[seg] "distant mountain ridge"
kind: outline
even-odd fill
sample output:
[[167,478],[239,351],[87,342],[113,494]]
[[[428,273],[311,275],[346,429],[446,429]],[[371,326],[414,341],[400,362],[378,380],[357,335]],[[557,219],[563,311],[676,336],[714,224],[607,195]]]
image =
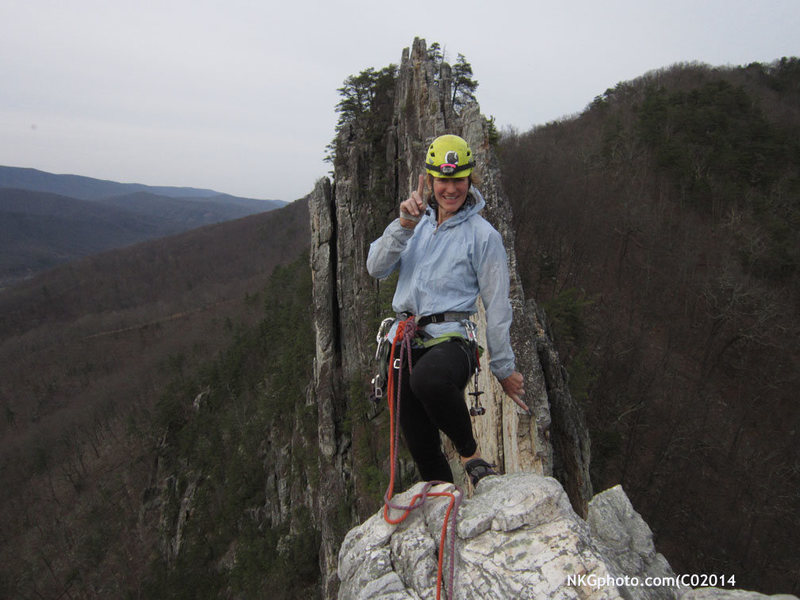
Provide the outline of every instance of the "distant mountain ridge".
[[284,201],[243,198],[199,188],[163,187],[108,181],[73,175],[57,175],[33,169],[0,166],[0,284],[1,288],[56,265],[99,252],[283,207]]
[[70,174],[55,174],[31,168],[0,166],[0,188],[13,188],[53,193],[74,198],[89,200],[97,200],[140,192],[146,192],[157,195],[174,198],[208,198],[220,196],[238,201],[257,202],[268,202],[274,209],[287,203],[279,200],[262,200],[230,196],[213,190],[189,187],[161,186],[153,186],[135,183],[123,183]]

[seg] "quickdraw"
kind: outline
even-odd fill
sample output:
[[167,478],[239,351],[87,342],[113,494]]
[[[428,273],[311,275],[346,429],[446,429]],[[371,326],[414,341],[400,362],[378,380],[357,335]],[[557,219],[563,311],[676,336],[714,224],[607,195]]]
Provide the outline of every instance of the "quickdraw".
[[375,358],[378,364],[378,371],[371,381],[371,393],[370,398],[377,406],[383,397],[388,378],[388,369],[389,353],[391,345],[389,338],[389,332],[397,319],[389,317],[383,320],[378,330],[376,338],[377,346]]
[[461,322],[464,327],[467,334],[467,340],[470,344],[470,347],[475,349],[475,368],[473,376],[473,391],[467,393],[472,397],[472,405],[469,412],[472,417],[484,415],[486,411],[480,402],[480,395],[484,394],[479,388],[480,360],[480,352],[476,334],[477,326],[471,321],[466,319]]

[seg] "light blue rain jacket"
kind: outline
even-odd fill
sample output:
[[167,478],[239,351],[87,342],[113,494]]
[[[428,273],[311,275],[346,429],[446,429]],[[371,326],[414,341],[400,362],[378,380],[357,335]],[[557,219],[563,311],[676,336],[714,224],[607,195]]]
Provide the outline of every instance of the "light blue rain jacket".
[[[512,311],[509,299],[509,276],[506,253],[500,235],[479,213],[486,204],[477,188],[471,187],[467,201],[461,210],[438,227],[434,210],[430,207],[414,229],[403,228],[398,218],[389,224],[382,236],[371,244],[367,260],[367,269],[371,276],[381,279],[388,277],[394,270],[399,269],[399,277],[392,308],[398,313],[408,312],[418,317],[447,312],[476,313],[478,294],[482,298],[487,314],[487,343],[490,356],[490,368],[498,379],[503,380],[515,371],[515,361],[510,342]],[[453,332],[465,333],[463,325],[457,322],[428,324],[424,331],[434,337]],[[394,335],[395,325],[389,335]]]

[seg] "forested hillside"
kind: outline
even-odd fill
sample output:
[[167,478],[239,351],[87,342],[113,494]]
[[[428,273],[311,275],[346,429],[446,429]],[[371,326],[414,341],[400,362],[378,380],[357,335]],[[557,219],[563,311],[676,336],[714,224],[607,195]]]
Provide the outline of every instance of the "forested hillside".
[[[211,459],[231,477],[245,477],[253,463],[232,458],[226,451],[246,449],[249,462],[262,460],[249,444],[265,443],[264,416],[254,415],[244,398],[221,407],[234,412],[218,415],[219,395],[256,385],[278,399],[286,385],[303,389],[310,360],[296,358],[306,343],[310,324],[302,315],[307,300],[309,219],[306,201],[298,201],[285,208],[98,255],[65,265],[0,293],[0,473],[0,598],[81,598],[172,597],[152,586],[171,588],[157,565],[170,551],[165,545],[174,508],[167,500],[186,490],[173,461],[185,451],[205,467]],[[189,444],[199,424],[188,424],[195,398],[218,378],[221,386],[203,396],[202,422],[209,426],[199,437],[212,446]],[[302,376],[283,382],[292,369],[302,370]],[[197,571],[179,571],[177,577],[197,577]],[[248,490],[236,483],[231,498]],[[300,329],[282,336],[287,323]],[[277,403],[259,409],[280,412]],[[273,385],[270,378],[280,376],[281,384]]]
[[798,453],[800,348],[800,60],[791,57],[769,65],[754,64],[739,68],[715,68],[696,64],[678,65],[620,84],[597,97],[582,114],[521,133],[506,131],[499,146],[505,185],[514,206],[520,267],[527,293],[545,305],[570,372],[572,393],[581,400],[590,424],[594,489],[621,483],[657,535],[657,545],[678,572],[734,573],[741,587],[797,593],[800,588],[796,549],[800,531],[800,458]]

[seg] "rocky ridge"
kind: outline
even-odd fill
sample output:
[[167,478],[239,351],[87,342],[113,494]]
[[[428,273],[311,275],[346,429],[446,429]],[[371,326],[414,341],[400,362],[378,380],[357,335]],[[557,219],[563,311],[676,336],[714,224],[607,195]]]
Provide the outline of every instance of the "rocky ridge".
[[[446,549],[447,561],[453,561],[454,575],[450,589],[446,568],[442,597],[482,600],[517,598],[544,600],[767,600],[798,600],[793,595],[767,595],[735,589],[735,579],[712,575],[704,581],[718,586],[691,589],[692,576],[676,576],[665,558],[655,550],[652,531],[634,509],[620,485],[596,495],[589,504],[587,521],[574,512],[562,486],[555,479],[528,472],[482,479],[471,499],[464,500],[455,521],[454,553]],[[337,571],[342,582],[338,597],[343,600],[415,600],[436,598],[438,547],[447,504],[442,498],[430,498],[397,526],[385,522],[382,510],[348,533],[341,547]],[[409,504],[424,484],[418,484],[393,499],[397,504]]]
[[[569,394],[564,371],[548,335],[546,325],[532,300],[525,299],[517,272],[510,204],[502,192],[499,170],[490,143],[487,123],[475,102],[455,111],[452,99],[452,77],[450,67],[429,57],[424,40],[415,39],[412,48],[404,51],[392,85],[377,91],[368,114],[341,125],[335,142],[334,179],[320,179],[310,197],[312,238],[311,254],[317,351],[311,399],[318,407],[321,482],[315,513],[322,540],[320,557],[323,597],[334,598],[339,584],[336,576],[338,547],[348,528],[369,515],[383,490],[371,488],[365,456],[383,451],[375,448],[374,433],[360,429],[370,409],[364,401],[373,365],[374,335],[380,320],[391,312],[392,281],[377,282],[365,270],[367,248],[395,216],[399,200],[408,196],[424,163],[425,148],[434,137],[446,133],[460,134],[470,143],[479,166],[480,188],[488,203],[484,215],[502,235],[509,257],[514,315],[512,338],[519,370],[526,379],[527,401],[533,410],[533,417],[521,412],[505,396],[487,368],[481,375],[482,401],[488,412],[474,423],[482,454],[493,459],[506,474],[527,471],[557,478],[565,488],[572,508],[585,516],[592,490],[588,474],[589,442],[580,411]],[[457,480],[465,482],[455,453],[451,450]],[[375,469],[388,472],[388,454]],[[413,467],[401,463],[401,480]],[[486,322],[480,313],[476,319],[481,330]],[[370,488],[371,498],[360,491]]]

